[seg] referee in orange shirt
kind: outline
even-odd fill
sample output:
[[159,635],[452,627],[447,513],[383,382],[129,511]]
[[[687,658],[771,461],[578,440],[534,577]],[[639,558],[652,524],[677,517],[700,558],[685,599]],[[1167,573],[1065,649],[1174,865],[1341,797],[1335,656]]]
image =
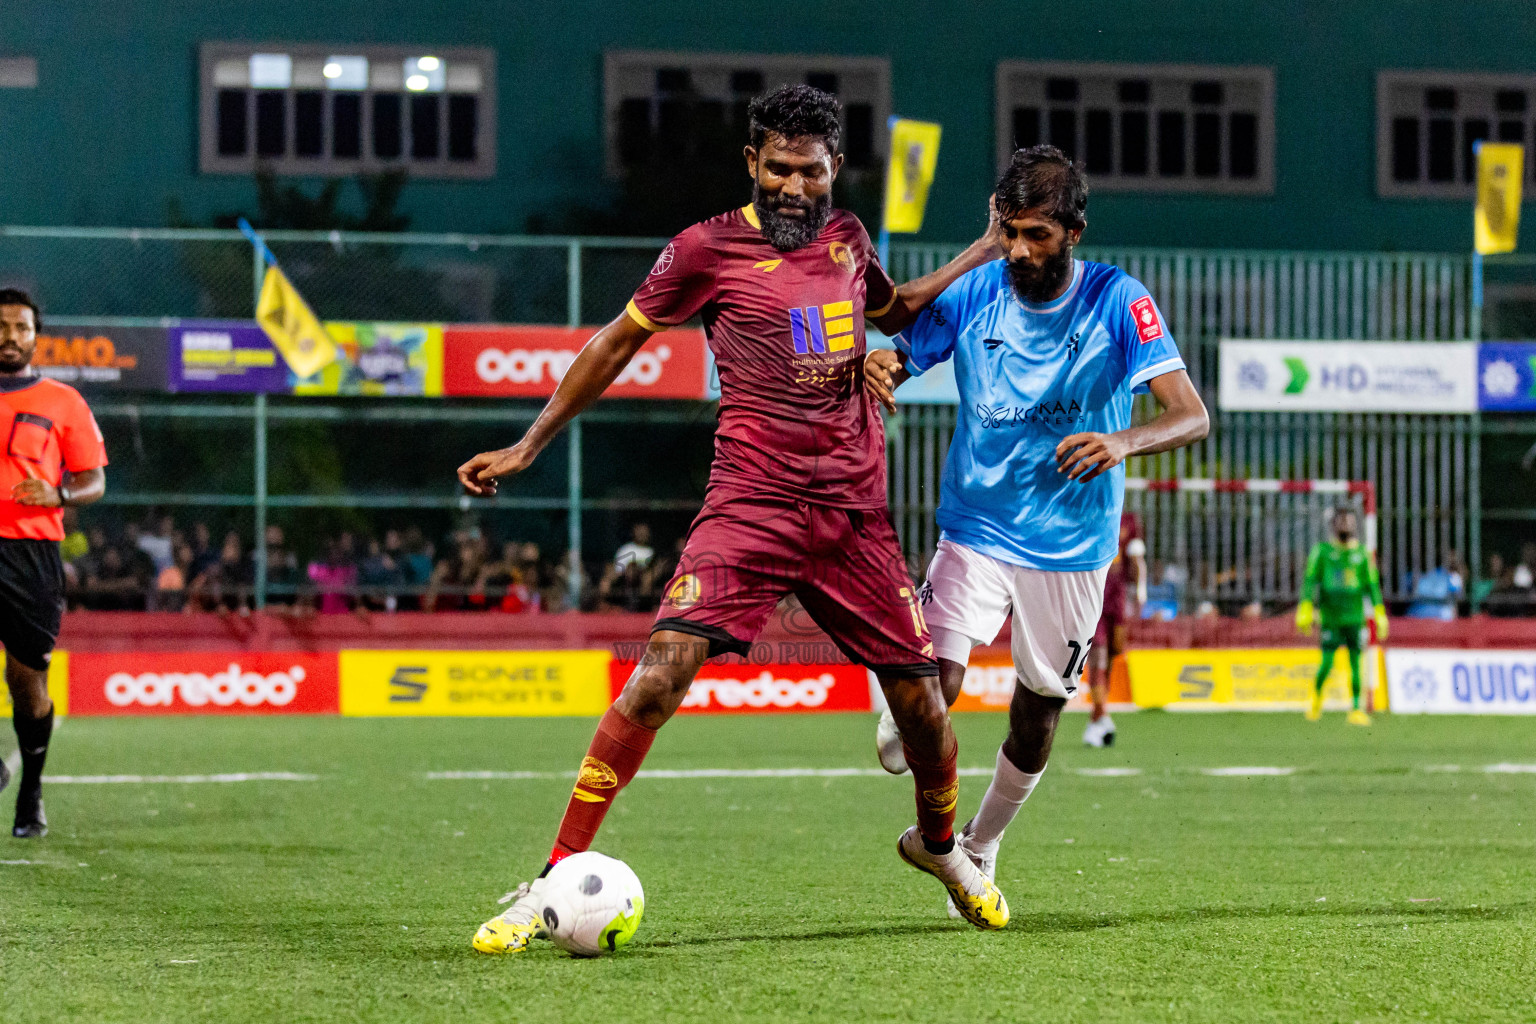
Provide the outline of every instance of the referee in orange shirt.
[[[59,543],[63,538],[63,507],[90,504],[104,495],[106,455],[102,435],[85,401],[72,386],[35,375],[30,366],[35,350],[40,311],[26,291],[0,288],[0,435],[7,443],[0,461],[0,642],[6,653],[5,677],[13,705],[13,722],[23,763],[12,835],[18,838],[43,837],[48,829],[41,796],[42,773],[53,726],[53,705],[47,689],[47,672],[66,606]],[[0,789],[8,783],[11,773],[0,762]]]

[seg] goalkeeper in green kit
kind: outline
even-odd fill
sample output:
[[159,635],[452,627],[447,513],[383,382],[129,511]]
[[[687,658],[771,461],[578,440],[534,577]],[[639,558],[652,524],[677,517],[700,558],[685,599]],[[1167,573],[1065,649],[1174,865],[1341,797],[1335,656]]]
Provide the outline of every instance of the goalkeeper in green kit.
[[1315,620],[1320,620],[1321,665],[1317,674],[1313,699],[1305,717],[1314,722],[1322,716],[1324,684],[1331,672],[1338,646],[1346,647],[1350,664],[1353,707],[1346,720],[1351,725],[1370,725],[1370,717],[1361,707],[1361,654],[1365,639],[1364,604],[1368,596],[1373,609],[1378,643],[1386,639],[1388,626],[1375,560],[1357,539],[1358,525],[1355,513],[1346,508],[1337,508],[1331,518],[1334,540],[1317,543],[1309,554],[1295,622],[1300,633],[1310,635]]

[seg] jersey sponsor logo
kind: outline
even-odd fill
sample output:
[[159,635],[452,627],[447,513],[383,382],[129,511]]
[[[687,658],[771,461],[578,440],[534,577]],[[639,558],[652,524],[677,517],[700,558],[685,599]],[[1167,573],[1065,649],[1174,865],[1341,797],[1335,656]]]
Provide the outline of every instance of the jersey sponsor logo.
[[850,274],[855,273],[855,263],[851,249],[845,242],[835,241],[828,244],[828,253],[832,262]]
[[702,597],[702,586],[697,576],[693,574],[686,574],[677,578],[666,591],[664,602],[673,607],[680,609],[688,609],[699,603]]
[[676,252],[674,243],[669,243],[659,255],[650,272],[652,276],[664,274],[671,266],[674,261]]
[[780,266],[783,262],[782,258],[759,261],[753,265],[753,269],[759,269],[766,273],[771,273]]
[[1087,415],[1078,402],[1074,399],[1064,403],[1058,400],[1039,403],[1033,406],[988,408],[978,405],[976,410],[980,428],[985,429],[1003,429],[1022,426],[1039,425],[1066,425],[1083,421]]
[[1144,296],[1131,303],[1130,310],[1137,327],[1140,343],[1144,344],[1164,337],[1164,332],[1157,309],[1150,296]]
[[850,350],[854,345],[853,303],[850,299],[818,306],[789,309],[791,332],[795,354],[820,354]]

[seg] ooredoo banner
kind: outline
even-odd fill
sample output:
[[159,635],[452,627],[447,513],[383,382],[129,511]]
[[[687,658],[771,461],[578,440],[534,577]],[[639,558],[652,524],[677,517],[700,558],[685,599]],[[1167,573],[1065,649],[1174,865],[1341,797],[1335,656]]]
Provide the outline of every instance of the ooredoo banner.
[[69,711],[75,715],[243,714],[335,714],[338,709],[337,655],[273,652],[233,654],[201,653],[74,653],[69,660]]
[[1468,714],[1536,714],[1536,651],[1429,649],[1394,648],[1385,653],[1392,709],[1393,713]]
[[[506,326],[449,326],[444,329],[443,393],[450,397],[549,397],[597,328],[570,328]],[[705,341],[701,330],[678,329],[652,337],[605,393],[605,397],[676,399],[704,398],[706,378]]]
[[356,716],[553,716],[602,714],[608,705],[608,652],[595,650],[573,651],[352,651],[341,651],[341,713]]
[[[871,709],[868,673],[863,667],[850,664],[751,665],[753,664],[706,664],[693,681],[679,713],[786,713],[830,711],[867,711]],[[615,699],[634,670],[635,662],[614,660],[610,665],[611,696]]]

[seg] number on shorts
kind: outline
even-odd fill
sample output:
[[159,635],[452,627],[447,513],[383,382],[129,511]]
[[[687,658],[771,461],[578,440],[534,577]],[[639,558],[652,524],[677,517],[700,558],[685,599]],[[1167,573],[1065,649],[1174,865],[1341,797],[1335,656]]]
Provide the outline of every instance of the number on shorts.
[[922,613],[921,608],[912,589],[908,587],[901,587],[898,592],[906,601],[910,610],[916,635],[920,638],[927,632],[926,623]]
[[1062,675],[1063,680],[1071,680],[1080,674],[1086,665],[1086,660],[1093,643],[1091,638],[1083,643],[1068,640],[1067,644],[1072,652],[1067,666]]

